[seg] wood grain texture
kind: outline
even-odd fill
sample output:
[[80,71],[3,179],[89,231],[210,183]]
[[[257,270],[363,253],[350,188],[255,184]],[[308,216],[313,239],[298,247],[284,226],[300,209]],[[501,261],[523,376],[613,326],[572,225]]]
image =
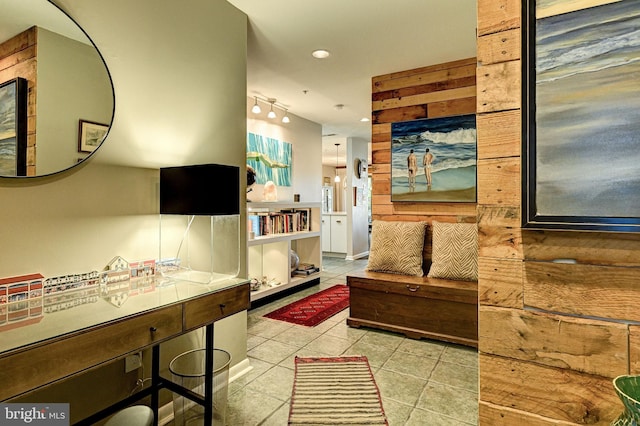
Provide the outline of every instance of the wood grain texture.
[[575,426],[579,424],[573,422],[568,422],[560,420],[547,418],[534,414],[512,409],[510,408],[480,401],[479,406],[479,425],[506,426],[522,425],[531,426]]
[[478,160],[477,172],[478,198],[478,204],[517,206],[520,204],[521,195],[520,170],[521,172],[520,159],[509,157],[510,158],[490,159],[484,159]]
[[480,362],[480,395],[483,402],[531,413],[544,417],[577,424],[607,425],[620,414],[623,407],[614,392],[609,378],[583,373],[571,370],[539,365],[529,362],[489,355],[481,353],[479,358]]
[[524,271],[525,305],[554,312],[561,312],[573,315],[590,316],[620,320],[640,321],[640,312],[635,304],[628,301],[637,299],[640,277],[640,268],[574,264],[562,264],[547,262],[526,261]]
[[520,157],[521,153],[521,110],[508,111],[484,114],[477,115],[478,159],[494,159],[508,157]]
[[520,22],[521,8],[520,1],[508,0],[478,0],[477,4],[478,10],[478,36],[483,36],[485,35],[518,28],[520,27]]
[[513,260],[505,259],[483,257],[479,257],[478,261],[479,283],[479,305],[490,305],[522,309],[524,305],[523,282],[523,264],[521,260],[517,259]]
[[593,232],[547,232],[541,231],[523,230],[523,243],[526,247],[525,254],[527,260],[537,260],[542,261],[560,258],[571,258],[582,264],[592,264],[618,266],[640,267],[640,234],[607,233]]
[[628,374],[636,375],[640,375],[640,325],[635,324],[633,325],[629,325],[629,369]]
[[558,368],[567,369],[612,378],[627,370],[629,361],[626,346],[628,331],[626,324],[563,316],[546,313],[488,306],[481,306],[479,311],[480,325],[480,348],[482,352]]
[[481,65],[486,65],[515,60],[519,60],[521,47],[521,30],[518,28],[510,30],[484,36],[478,38],[477,46],[478,62]]
[[479,256],[483,257],[509,259],[523,259],[523,250],[521,230],[516,228],[489,226],[480,223],[478,227],[479,231],[478,237],[479,249]]
[[483,113],[494,112],[518,109],[521,109],[521,63],[520,60],[494,64],[483,66],[478,68],[477,79],[477,113]]
[[494,227],[519,228],[521,223],[520,212],[520,208],[515,206],[483,205],[479,205],[477,210],[478,218],[478,224],[487,227],[493,226]]

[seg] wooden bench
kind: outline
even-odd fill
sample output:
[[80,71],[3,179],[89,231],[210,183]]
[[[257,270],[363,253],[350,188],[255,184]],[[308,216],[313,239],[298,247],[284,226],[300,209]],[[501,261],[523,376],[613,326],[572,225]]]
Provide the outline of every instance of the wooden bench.
[[427,338],[475,347],[478,347],[478,288],[477,281],[462,281],[426,277],[431,264],[430,233],[428,230],[423,255],[424,277],[409,276],[390,273],[365,271],[347,274],[347,284],[350,288],[350,312],[346,323],[352,327],[369,327],[402,333],[411,338]]

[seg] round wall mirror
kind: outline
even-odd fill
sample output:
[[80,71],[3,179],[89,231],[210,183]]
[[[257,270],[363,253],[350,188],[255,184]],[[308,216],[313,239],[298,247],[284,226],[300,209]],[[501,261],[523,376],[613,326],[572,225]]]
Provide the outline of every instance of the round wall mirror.
[[73,167],[94,153],[104,141],[113,118],[114,106],[114,92],[110,76],[102,57],[89,37],[69,16],[48,0],[3,0],[2,14],[0,14],[0,177],[29,177],[50,175]]

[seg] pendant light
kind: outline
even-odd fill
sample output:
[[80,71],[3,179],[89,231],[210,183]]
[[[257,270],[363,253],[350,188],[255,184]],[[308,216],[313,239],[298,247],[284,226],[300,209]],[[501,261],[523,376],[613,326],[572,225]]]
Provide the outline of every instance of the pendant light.
[[282,119],[282,123],[286,123],[285,124],[290,122],[290,120],[288,116],[288,112],[285,108],[285,113]]
[[252,113],[257,114],[261,113],[261,109],[259,105],[258,106],[258,101],[257,97],[253,97],[255,98],[255,102],[252,108]]
[[273,107],[274,101],[270,99],[269,101],[271,105],[269,113],[268,112],[267,117],[271,119],[276,118],[276,114],[273,110]]
[[336,149],[336,165],[334,182],[339,183],[340,181],[341,180],[339,175],[338,174],[338,169],[337,171],[338,163],[338,155],[339,143],[335,143]]

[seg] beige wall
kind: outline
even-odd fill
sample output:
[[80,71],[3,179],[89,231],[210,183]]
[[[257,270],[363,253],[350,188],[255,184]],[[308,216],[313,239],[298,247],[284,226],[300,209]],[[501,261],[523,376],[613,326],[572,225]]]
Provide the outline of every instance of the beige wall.
[[[113,127],[105,144],[87,164],[56,176],[23,180],[0,179],[0,277],[37,272],[50,275],[101,269],[116,254],[130,260],[156,257],[158,253],[158,167],[211,162],[244,166],[246,129],[246,16],[223,0],[193,0],[188,7],[178,2],[147,0],[130,1],[126,0],[60,0],[60,4],[90,35],[105,58],[114,82],[116,103]],[[125,376],[122,361],[44,393],[47,402],[72,402],[72,421],[77,420],[94,408],[95,402],[86,396],[96,393],[102,403],[129,393],[135,377]],[[234,365],[246,359],[246,317],[244,313],[225,320],[216,330],[216,346],[231,351]],[[183,346],[167,348],[165,358],[198,343],[199,336],[183,339]],[[241,243],[239,255],[240,274],[246,274],[246,247]],[[244,242],[246,229],[240,226],[240,238]]]

